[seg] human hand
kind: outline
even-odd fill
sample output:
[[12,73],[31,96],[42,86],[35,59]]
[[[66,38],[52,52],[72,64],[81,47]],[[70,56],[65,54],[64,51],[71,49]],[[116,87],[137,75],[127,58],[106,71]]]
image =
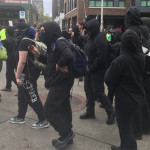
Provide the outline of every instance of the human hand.
[[34,55],[38,58],[39,56],[40,58],[40,53],[34,45],[30,46],[28,46],[28,50]]
[[68,72],[68,67],[67,66],[61,67],[58,66],[58,64],[56,64],[56,71],[60,70],[61,72],[66,73]]
[[20,79],[16,79],[17,84],[20,86],[24,85],[23,84],[23,83]]

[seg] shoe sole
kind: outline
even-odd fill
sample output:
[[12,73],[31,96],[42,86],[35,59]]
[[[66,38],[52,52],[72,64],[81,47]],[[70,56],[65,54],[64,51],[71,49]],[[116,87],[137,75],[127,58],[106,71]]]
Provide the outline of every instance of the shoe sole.
[[33,129],[39,129],[48,128],[49,127],[49,123],[48,125],[40,127],[36,128],[38,127],[34,127],[32,126]]
[[70,140],[74,138],[75,136],[74,132],[72,135],[63,145],[59,146],[54,146],[58,149],[64,148],[68,143],[69,145]]
[[87,118],[79,118],[82,120],[91,119],[95,119],[97,117],[91,117]]
[[26,121],[22,122],[17,122],[9,121],[10,123],[15,124],[25,124]]

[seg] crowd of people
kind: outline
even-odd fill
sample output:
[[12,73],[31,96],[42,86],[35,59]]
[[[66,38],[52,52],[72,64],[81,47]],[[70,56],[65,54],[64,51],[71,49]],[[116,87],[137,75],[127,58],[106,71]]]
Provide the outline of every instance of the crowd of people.
[[[137,150],[137,146],[136,139],[142,139],[142,134],[150,134],[150,48],[150,18],[141,18],[138,8],[132,7],[126,11],[125,18],[125,24],[126,30],[123,34],[120,29],[114,29],[108,33],[111,38],[103,32],[100,32],[100,23],[97,19],[93,19],[85,23],[81,22],[68,31],[62,31],[57,23],[52,21],[37,25],[31,27],[27,24],[23,22],[19,22],[13,27],[8,27],[0,31],[0,36],[1,42],[6,49],[8,57],[6,63],[6,86],[0,90],[5,91],[11,91],[11,85],[12,81],[15,83],[18,89],[18,114],[10,119],[10,123],[24,124],[28,105],[32,108],[37,115],[39,122],[32,124],[32,128],[39,129],[49,127],[49,123],[59,133],[60,137],[51,141],[53,146],[59,149],[64,147],[68,144],[72,144],[75,135],[72,129],[72,113],[70,105],[70,91],[74,83],[74,65],[75,55],[72,50],[72,43],[82,49],[88,58],[87,72],[84,78],[84,89],[87,101],[86,112],[80,115],[80,120],[91,119],[95,119],[95,101],[100,102],[100,107],[104,108],[107,115],[106,124],[110,125],[117,121],[121,142],[120,146],[112,146],[111,150]],[[45,86],[49,91],[45,105],[43,106],[39,97],[37,87],[37,81],[42,71],[34,64],[34,57],[47,66],[43,71],[45,82]],[[42,42],[46,47],[46,55],[44,55],[38,50],[36,41]],[[105,82],[108,88],[108,95],[105,94]],[[2,61],[0,61],[0,71],[2,67]],[[84,77],[80,77],[81,82]],[[1,35],[3,31],[3,39]],[[114,103],[116,107],[112,107]]]

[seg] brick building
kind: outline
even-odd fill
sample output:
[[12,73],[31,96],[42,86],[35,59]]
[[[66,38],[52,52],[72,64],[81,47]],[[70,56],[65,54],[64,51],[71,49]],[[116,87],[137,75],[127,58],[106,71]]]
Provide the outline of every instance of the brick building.
[[[104,28],[109,29],[113,27],[121,26],[123,29],[124,21],[124,16],[127,8],[131,7],[129,6],[135,5],[141,12],[143,16],[150,16],[150,0],[104,0],[103,7],[104,5]],[[64,18],[63,29],[67,29],[67,30],[85,19],[85,16],[87,19],[85,20],[89,20],[96,17],[97,14],[101,14],[101,0],[64,0]]]
[[52,0],[52,20],[53,20],[57,17],[62,13],[64,12],[64,0]]

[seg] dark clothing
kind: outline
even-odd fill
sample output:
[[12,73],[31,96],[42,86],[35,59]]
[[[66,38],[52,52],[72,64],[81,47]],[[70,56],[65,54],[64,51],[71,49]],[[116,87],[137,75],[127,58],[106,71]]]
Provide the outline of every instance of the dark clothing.
[[74,34],[72,38],[72,42],[78,46],[81,48],[79,49],[83,49],[84,47],[84,38],[81,34],[80,36],[80,32],[78,26],[75,26],[73,29]]
[[[49,50],[48,55],[47,73],[46,85],[49,87],[59,87],[66,88],[71,86],[74,79],[73,72],[73,62],[74,55],[72,51],[69,46],[69,42],[66,40],[67,41],[60,40],[58,44],[54,51]],[[56,71],[56,65],[57,63],[60,67],[65,66],[69,67],[68,68],[68,72],[67,73],[63,73],[59,70],[60,71]]]
[[97,72],[97,73],[90,75],[92,74],[87,74],[84,79],[84,89],[86,94],[87,102],[87,110],[86,110],[88,114],[95,114],[95,100],[97,100],[98,99],[104,107],[108,115],[109,115],[114,111],[111,104],[110,103],[109,99],[107,97],[104,92],[104,74],[101,74],[101,72]]
[[[27,61],[23,71],[24,74],[29,77],[30,76],[34,76],[35,73],[38,73],[39,75],[40,71],[37,67],[34,66],[32,62],[28,59],[27,60]],[[29,48],[30,44],[33,45],[35,45],[35,43],[27,39],[24,39],[20,42],[19,47],[19,51],[24,51],[28,51],[28,56],[29,57],[32,59],[34,59],[34,55],[29,51],[28,50],[28,46]]]
[[17,48],[18,42],[18,40],[12,35],[13,36],[8,36],[6,40],[2,41],[3,44],[7,51],[7,55],[8,57],[6,63],[6,88],[9,89],[10,89],[12,85],[11,86],[12,80],[17,86],[17,84],[14,71],[15,71],[17,65],[16,61],[15,52]]
[[45,105],[44,109],[45,111],[45,115],[47,119],[54,128],[60,135],[64,135],[70,132],[72,127],[72,113],[70,105],[70,93],[71,87],[66,89],[67,88],[62,88],[56,87],[58,88],[50,88],[50,89]]
[[[89,73],[85,76],[85,80],[84,85],[87,101],[87,113],[92,114],[96,112],[94,112],[95,100],[97,100],[98,99],[104,106],[107,113],[109,115],[113,112],[113,108],[109,100],[106,96],[104,92],[104,74],[106,70],[107,66],[107,61],[108,47],[108,43],[106,39],[104,34],[99,32],[99,28],[97,20],[93,19],[87,23],[88,32],[90,33],[89,36],[90,36],[85,46],[85,52],[88,57]],[[90,27],[92,26],[93,28]]]
[[84,49],[86,54],[88,57],[88,61],[89,69],[90,73],[93,73],[99,71],[100,69],[103,74],[106,70],[107,66],[107,62],[108,48],[108,43],[106,39],[104,34],[102,33],[98,33],[97,35],[91,38],[90,37],[88,41],[87,41]]
[[121,142],[121,148],[129,148],[135,150],[137,150],[137,147],[135,139],[134,139],[132,134],[131,127],[134,115],[136,114],[145,103],[145,95],[143,83],[143,78],[145,63],[145,59],[144,55],[138,53],[138,46],[140,46],[138,36],[134,31],[128,30],[123,34],[121,44],[121,52],[120,56],[113,61],[110,67],[107,71],[105,75],[105,81],[109,89],[110,88],[115,94],[115,98],[116,112],[118,120],[117,121],[120,134]]
[[125,107],[127,106],[120,108],[116,109],[116,114],[117,124],[119,129],[120,139],[121,137],[121,142],[120,147],[124,149],[131,150],[137,150],[137,145],[136,140],[132,132],[132,122],[134,117],[138,110],[137,108],[139,108],[133,103],[132,105],[130,102],[131,106],[132,107]]
[[[44,121],[45,119],[44,115],[44,111],[43,106],[40,100],[37,89],[37,79],[39,78],[40,74],[40,70],[33,65],[32,62],[29,61],[27,57],[27,59],[26,64],[23,71],[23,74],[25,74],[25,80],[23,86],[19,87],[18,94],[18,106],[19,108],[18,113],[18,117],[20,118],[24,118],[26,114],[28,105],[29,104],[33,109],[37,115],[39,120],[40,121]],[[29,56],[33,59],[34,55],[30,52],[28,50],[28,46],[31,44],[34,45],[34,43],[29,40],[25,39],[27,40],[22,40],[19,45],[19,51],[28,51]]]
[[37,83],[36,83],[39,76],[39,74],[36,74],[36,71],[35,74],[34,78],[33,76],[30,78],[26,77],[24,83],[24,85],[20,87],[19,86],[18,95],[18,108],[19,106],[18,113],[18,118],[23,118],[24,120],[27,110],[29,104],[30,106],[33,110],[34,110],[38,117],[39,121],[43,121],[45,120],[43,106],[40,100],[37,89]]
[[[45,105],[44,109],[45,115],[48,120],[50,123],[54,128],[61,136],[67,135],[71,132],[72,124],[72,115],[70,103],[69,99],[70,95],[70,91],[73,85],[74,80],[73,71],[73,63],[74,55],[71,49],[67,40],[65,41],[63,40],[59,41],[54,50],[51,49],[51,44],[56,42],[56,41],[60,36],[61,38],[61,33],[59,25],[55,22],[47,22],[43,24],[43,25],[45,29],[46,41],[48,49],[48,57],[47,72],[46,87],[49,88],[49,92]],[[59,67],[63,67],[67,66],[68,68],[68,72],[63,74],[60,70],[56,71],[56,65],[57,63]]]

